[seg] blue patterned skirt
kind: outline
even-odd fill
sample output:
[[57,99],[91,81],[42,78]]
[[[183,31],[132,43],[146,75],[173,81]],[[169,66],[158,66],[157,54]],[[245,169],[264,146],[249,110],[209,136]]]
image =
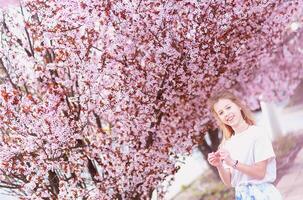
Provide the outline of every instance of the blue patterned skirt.
[[282,200],[282,197],[278,190],[277,190],[273,184],[269,183],[263,183],[259,184],[251,184],[236,186],[235,189],[235,199],[238,200]]

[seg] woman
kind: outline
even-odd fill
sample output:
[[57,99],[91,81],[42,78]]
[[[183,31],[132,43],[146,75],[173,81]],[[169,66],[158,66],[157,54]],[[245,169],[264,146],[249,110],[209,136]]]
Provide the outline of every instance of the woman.
[[264,130],[256,125],[251,113],[234,95],[229,92],[223,92],[209,99],[211,110],[219,125],[223,133],[223,140],[218,151],[208,154],[208,161],[211,165],[216,167],[219,173],[220,177],[224,184],[235,188],[235,195],[236,200],[281,200],[282,198],[278,190],[272,184],[276,177],[276,167],[275,154],[270,140]]

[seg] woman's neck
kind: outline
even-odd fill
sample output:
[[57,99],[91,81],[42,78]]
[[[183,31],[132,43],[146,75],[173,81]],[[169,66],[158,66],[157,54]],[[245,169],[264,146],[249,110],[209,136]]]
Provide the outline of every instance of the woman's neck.
[[240,121],[241,122],[231,128],[234,130],[235,134],[241,133],[242,132],[246,130],[247,128],[248,130],[249,124],[247,123],[246,122],[244,119]]

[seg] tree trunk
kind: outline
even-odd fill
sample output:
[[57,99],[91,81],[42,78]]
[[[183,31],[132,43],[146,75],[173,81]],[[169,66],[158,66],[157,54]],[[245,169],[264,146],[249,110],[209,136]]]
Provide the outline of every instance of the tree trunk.
[[[219,133],[219,129],[214,129],[216,130],[210,130],[205,134],[208,135],[210,140],[210,144],[207,143],[205,139],[204,138],[204,142],[198,145],[198,148],[202,154],[204,159],[207,160],[207,158],[209,153],[217,151],[218,147],[220,143]],[[207,162],[208,165],[213,172],[216,176],[219,181],[220,179],[218,172],[216,168],[212,166]]]

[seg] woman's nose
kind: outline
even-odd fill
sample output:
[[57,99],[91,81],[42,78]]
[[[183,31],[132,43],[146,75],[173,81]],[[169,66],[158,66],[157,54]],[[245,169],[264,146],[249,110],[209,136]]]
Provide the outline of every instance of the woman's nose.
[[228,115],[228,112],[224,112],[223,116],[224,116],[225,119]]
[[224,112],[224,116],[225,120],[229,115],[229,112]]

